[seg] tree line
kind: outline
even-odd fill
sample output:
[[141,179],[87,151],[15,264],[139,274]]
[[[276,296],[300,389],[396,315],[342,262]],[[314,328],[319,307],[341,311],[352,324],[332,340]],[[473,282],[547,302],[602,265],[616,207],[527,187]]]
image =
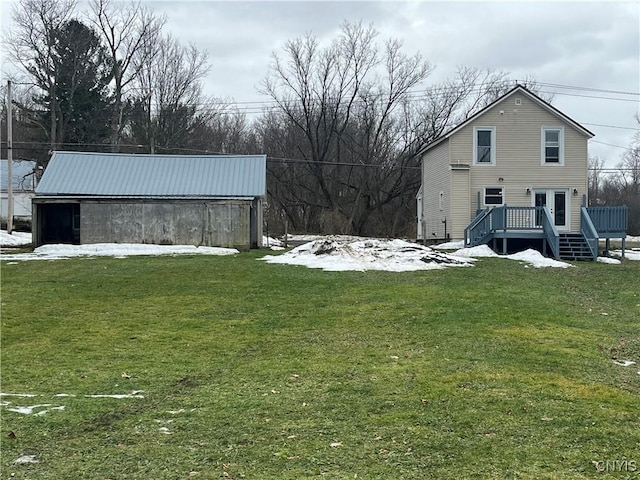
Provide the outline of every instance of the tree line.
[[[589,169],[588,190],[589,204],[594,206],[617,205],[628,205],[628,233],[632,235],[640,235],[640,133],[637,133],[628,149],[623,154],[620,161],[614,169],[606,169],[604,160],[597,157],[589,158]],[[635,117],[640,131],[640,116]]]
[[[271,232],[283,232],[285,221],[291,231],[410,237],[415,236],[415,196],[421,182],[417,149],[495,100],[515,84],[506,72],[460,67],[454,77],[440,82],[429,82],[435,67],[418,53],[407,54],[398,39],[381,40],[374,26],[344,22],[334,40],[324,45],[312,33],[287,41],[274,56],[257,89],[270,99],[270,106],[250,120],[230,100],[205,95],[203,85],[212,68],[208,54],[192,45],[185,45],[165,31],[166,19],[134,1],[124,5],[114,0],[89,0],[87,9],[80,12],[76,0],[20,0],[13,9],[14,28],[3,41],[21,75],[14,103],[14,153],[21,158],[35,159],[45,168],[51,150],[63,150],[173,154],[216,153],[240,154],[267,153],[267,220]],[[526,78],[525,85],[536,91],[535,81]]]

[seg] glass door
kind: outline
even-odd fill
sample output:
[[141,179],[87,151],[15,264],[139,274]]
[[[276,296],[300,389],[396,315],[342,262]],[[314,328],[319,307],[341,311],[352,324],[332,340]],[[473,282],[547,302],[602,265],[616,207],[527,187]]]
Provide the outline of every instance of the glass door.
[[[537,207],[548,206],[554,224],[558,230],[569,230],[568,199],[568,189],[534,189],[533,205]],[[542,224],[541,218],[542,212],[536,210],[535,219],[536,227]]]

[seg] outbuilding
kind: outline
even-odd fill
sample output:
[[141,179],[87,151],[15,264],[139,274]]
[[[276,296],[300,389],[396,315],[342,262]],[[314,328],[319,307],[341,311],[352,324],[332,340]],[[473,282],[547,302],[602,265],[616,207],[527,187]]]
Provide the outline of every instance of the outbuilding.
[[216,246],[246,250],[260,247],[262,243],[262,203],[266,193],[266,155],[152,155],[55,151],[52,156],[33,197],[33,239],[35,246],[57,243],[89,244],[94,243],[132,243]]

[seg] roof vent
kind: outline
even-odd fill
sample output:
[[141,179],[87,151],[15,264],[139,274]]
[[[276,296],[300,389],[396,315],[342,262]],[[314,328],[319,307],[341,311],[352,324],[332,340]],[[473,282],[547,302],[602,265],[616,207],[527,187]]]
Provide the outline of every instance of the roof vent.
[[515,105],[519,105],[518,106],[522,104],[521,98],[515,98]]

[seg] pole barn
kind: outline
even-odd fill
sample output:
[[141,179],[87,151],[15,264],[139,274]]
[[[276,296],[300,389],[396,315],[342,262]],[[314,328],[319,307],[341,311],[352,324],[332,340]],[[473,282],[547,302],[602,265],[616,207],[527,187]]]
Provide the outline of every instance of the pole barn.
[[33,238],[35,246],[59,243],[87,244],[100,243],[183,244],[187,245],[229,247],[244,250],[262,247],[262,203],[266,193],[266,155],[146,155],[111,153],[92,153],[55,151],[33,197]]

